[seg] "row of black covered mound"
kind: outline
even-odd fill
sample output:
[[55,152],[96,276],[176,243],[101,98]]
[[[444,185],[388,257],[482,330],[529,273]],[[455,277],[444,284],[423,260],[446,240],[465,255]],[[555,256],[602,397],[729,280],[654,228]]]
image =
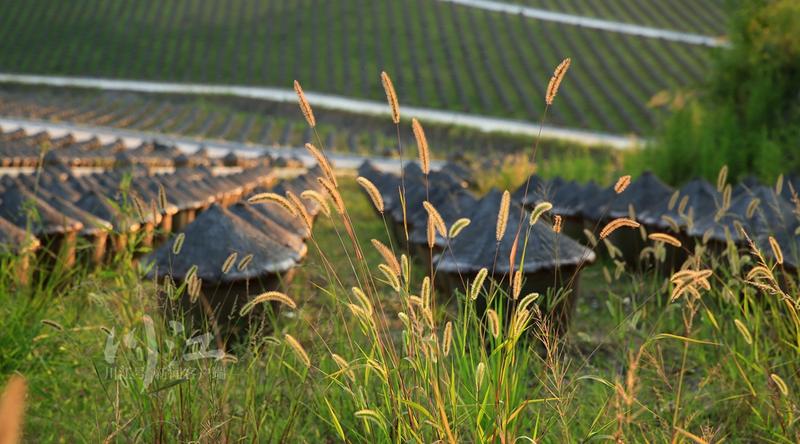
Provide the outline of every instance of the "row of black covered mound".
[[[246,190],[241,196],[246,198],[227,205],[215,203],[201,213],[177,235],[181,237],[180,248],[176,247],[176,239],[166,243],[143,259],[149,278],[174,283],[188,282],[197,279],[197,293],[181,299],[184,313],[203,312],[197,319],[208,319],[218,328],[224,328],[227,334],[234,334],[247,324],[247,318],[240,318],[239,311],[256,295],[285,288],[294,275],[295,267],[306,257],[307,247],[305,242],[311,235],[311,228],[302,218],[290,213],[281,204],[269,200],[251,204],[248,198],[263,193],[300,196],[309,190],[319,193],[323,190],[316,178],[322,174],[318,166],[296,177],[283,180],[273,187],[262,185]],[[300,199],[312,224],[321,209],[316,200]],[[252,313],[262,313],[264,308],[260,306]]]
[[[6,175],[0,177],[0,244],[4,251],[18,253],[44,246],[43,254],[69,267],[80,254],[98,264],[125,247],[134,236],[141,236],[140,243],[145,246],[151,245],[155,234],[163,236],[190,223],[198,213],[215,203],[229,205],[254,188],[271,182],[274,178],[271,167],[263,166],[245,169],[221,176],[206,168],[180,169],[164,174],[149,174],[146,168],[133,167],[77,175],[69,168],[61,166],[46,166],[30,174]],[[108,239],[113,241],[108,249]]]
[[[796,268],[800,241],[799,209],[795,191],[800,184],[797,177],[787,178],[774,188],[765,186],[750,178],[735,186],[725,185],[721,190],[701,179],[694,180],[677,189],[670,188],[651,173],[643,173],[619,194],[612,185],[605,189],[592,182],[583,184],[558,178],[547,180],[535,175],[514,192],[506,230],[499,242],[496,237],[496,227],[502,196],[500,191],[492,190],[482,197],[475,197],[465,185],[472,180],[463,167],[446,164],[426,177],[416,163],[408,163],[401,176],[383,172],[366,161],[359,169],[359,174],[375,184],[385,201],[385,212],[397,238],[403,242],[407,225],[409,246],[423,261],[431,257],[427,241],[427,213],[422,204],[427,200],[436,208],[448,226],[463,217],[472,221],[456,238],[449,240],[437,235],[432,259],[438,283],[447,290],[464,289],[482,267],[494,273],[495,280],[506,283],[508,292],[511,268],[523,270],[525,281],[522,291],[549,294],[568,282],[571,294],[553,299],[563,302],[554,306],[563,321],[567,321],[573,306],[581,267],[595,261],[595,246],[599,229],[615,218],[629,217],[641,223],[640,230],[619,230],[607,239],[610,250],[635,267],[654,265],[641,257],[648,247],[647,233],[668,233],[682,241],[682,247],[667,266],[673,269],[680,266],[694,243],[703,247],[721,249],[730,244],[749,249],[744,232],[767,253],[772,253],[767,239],[773,235],[784,248],[785,266]],[[561,233],[555,233],[551,224],[537,223],[528,229],[529,211],[542,202],[552,203],[551,214],[561,218]],[[401,187],[405,197],[405,221],[400,199]],[[529,239],[524,254],[521,244],[527,233]],[[518,232],[520,237],[514,250]]]
[[[409,249],[424,261],[431,257],[427,233],[427,212],[423,205],[424,201],[431,202],[449,227],[460,218],[469,218],[470,224],[451,240],[437,234],[432,258],[436,276],[435,282],[449,295],[455,290],[465,291],[483,268],[510,293],[510,281],[512,254],[514,270],[523,270],[523,284],[519,291],[520,295],[536,292],[543,296],[542,304],[555,315],[558,329],[566,328],[574,306],[581,267],[595,261],[595,253],[568,236],[555,232],[549,224],[539,223],[529,226],[529,212],[515,201],[511,203],[505,228],[498,241],[497,223],[502,203],[502,191],[493,190],[478,198],[466,188],[471,179],[462,168],[447,164],[425,176],[417,164],[411,163],[405,167],[402,176],[382,172],[369,163],[363,163],[358,173],[375,184],[382,196],[396,237],[403,243],[407,224]],[[573,291],[568,294],[554,294],[557,288],[563,287],[568,281]],[[399,196],[404,187],[406,222]],[[527,236],[527,250],[521,247]]]
[[296,159],[284,158],[274,159],[268,153],[252,157],[244,157],[232,151],[221,157],[211,156],[208,149],[203,147],[189,154],[173,145],[160,143],[156,141],[146,141],[135,147],[129,147],[120,139],[103,144],[97,137],[79,141],[71,134],[55,137],[45,131],[31,134],[22,129],[5,132],[0,131],[0,167],[36,167],[42,165],[63,165],[71,167],[84,167],[107,168],[141,165],[153,168],[216,166],[251,168],[261,165],[286,166],[300,166]]

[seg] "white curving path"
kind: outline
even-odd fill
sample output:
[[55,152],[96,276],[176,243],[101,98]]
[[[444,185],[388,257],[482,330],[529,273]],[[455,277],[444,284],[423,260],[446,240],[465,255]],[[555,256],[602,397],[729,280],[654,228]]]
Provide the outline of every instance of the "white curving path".
[[[53,137],[58,137],[71,133],[79,142],[96,136],[103,144],[119,139],[131,150],[144,142],[155,141],[174,146],[187,153],[191,153],[203,147],[207,148],[211,156],[223,156],[232,150],[243,157],[254,157],[267,152],[275,156],[297,157],[307,166],[312,166],[317,163],[304,147],[278,147],[221,140],[195,138],[169,134],[124,129],[102,126],[96,126],[0,116],[0,128],[4,132],[22,129],[31,134],[47,130]],[[369,160],[377,167],[385,171],[399,172],[401,164],[399,159],[379,157],[372,157],[328,152],[327,156],[336,169],[355,169],[365,160]],[[442,165],[442,161],[431,161],[432,168],[437,169]]]
[[[48,76],[23,74],[0,73],[0,83],[13,83],[20,84],[139,92],[146,93],[162,93],[192,95],[222,95],[282,102],[297,102],[297,97],[293,89],[285,88],[206,84],[162,82],[83,77]],[[426,123],[449,124],[463,126],[487,132],[496,131],[535,136],[539,133],[540,129],[537,123],[450,111],[401,105],[401,115],[405,117],[415,117]],[[541,137],[546,138],[563,140],[586,145],[605,145],[617,149],[627,149],[637,147],[641,141],[634,136],[625,136],[593,131],[547,126],[541,128]],[[305,94],[313,107],[339,110],[357,113],[390,116],[390,111],[387,103],[306,91]]]
[[519,15],[529,18],[606,31],[643,37],[659,39],[676,42],[714,47],[728,47],[729,43],[724,38],[657,28],[615,21],[558,12],[516,4],[491,0],[437,0],[490,11]]

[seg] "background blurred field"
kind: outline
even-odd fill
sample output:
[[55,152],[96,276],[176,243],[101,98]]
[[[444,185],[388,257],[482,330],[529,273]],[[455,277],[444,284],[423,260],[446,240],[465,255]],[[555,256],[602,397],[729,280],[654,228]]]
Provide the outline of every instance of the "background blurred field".
[[[541,76],[568,55],[574,60],[569,83],[561,91],[561,106],[552,109],[553,124],[618,133],[646,133],[652,129],[654,113],[646,104],[658,92],[691,85],[704,77],[712,49],[705,47],[559,24],[438,1],[296,0],[291,2],[271,0],[201,0],[119,2],[96,0],[69,2],[45,0],[9,0],[0,4],[0,70],[9,72],[289,87],[295,78],[311,90],[379,100],[384,96],[377,75],[383,69],[391,74],[404,104],[531,120],[539,118],[547,77]],[[726,17],[720,0],[682,1],[668,5],[655,0],[561,1],[527,1],[530,5],[570,13],[717,36],[726,28]]]

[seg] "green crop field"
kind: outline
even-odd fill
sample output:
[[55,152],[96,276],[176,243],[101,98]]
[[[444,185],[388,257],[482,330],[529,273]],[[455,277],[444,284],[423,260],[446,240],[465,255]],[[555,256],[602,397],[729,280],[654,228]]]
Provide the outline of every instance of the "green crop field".
[[[290,2],[271,0],[194,0],[118,2],[95,0],[66,1],[40,0],[7,0],[0,4],[0,71],[7,72],[289,87],[295,78],[310,90],[378,100],[384,99],[378,75],[383,68],[391,74],[404,104],[538,121],[549,73],[563,57],[572,57],[573,65],[549,119],[552,124],[611,132],[645,134],[652,128],[655,112],[645,105],[659,91],[689,86],[702,79],[712,50],[706,47],[564,25],[436,1],[296,0]],[[683,2],[679,15],[660,13],[643,0],[607,2],[568,2],[564,11],[678,29],[719,33],[724,27],[724,15],[716,3]],[[680,20],[685,15],[697,15],[691,20]]]
[[557,0],[505,0],[509,2],[550,11],[584,16],[627,23],[707,35],[721,35],[725,33],[726,15],[724,11],[725,0]]

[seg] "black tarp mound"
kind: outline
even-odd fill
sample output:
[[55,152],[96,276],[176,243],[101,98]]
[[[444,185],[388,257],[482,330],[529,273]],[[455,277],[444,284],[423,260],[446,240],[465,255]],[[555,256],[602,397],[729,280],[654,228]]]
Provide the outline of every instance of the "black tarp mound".
[[[515,269],[522,269],[524,277],[522,293],[538,292],[544,297],[543,306],[554,314],[560,329],[566,329],[570,319],[578,289],[579,273],[582,265],[592,263],[595,259],[595,253],[562,234],[555,233],[550,225],[540,220],[528,230],[528,214],[524,215],[515,260]],[[509,282],[510,268],[509,260],[520,224],[519,217],[520,206],[511,206],[505,233],[498,243],[496,239],[497,216],[501,205],[502,192],[492,190],[476,203],[474,210],[468,215],[472,222],[450,243],[450,247],[435,258],[435,265],[438,274],[437,281],[449,292],[458,289],[463,290],[483,267],[494,273],[494,280]],[[572,292],[565,297],[547,300],[548,290],[556,290],[568,284],[572,283]],[[527,249],[523,252],[524,239],[528,235]]]

